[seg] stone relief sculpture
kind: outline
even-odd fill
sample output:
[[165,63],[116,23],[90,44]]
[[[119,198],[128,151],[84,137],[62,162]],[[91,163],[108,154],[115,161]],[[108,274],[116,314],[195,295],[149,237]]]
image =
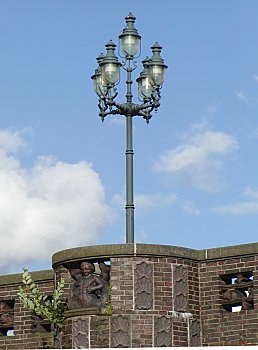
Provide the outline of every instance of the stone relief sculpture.
[[83,308],[96,307],[104,307],[108,301],[109,279],[110,271],[110,267],[103,262],[99,263],[99,267],[101,272],[99,275],[95,274],[95,267],[93,263],[87,262],[82,262],[79,269],[74,269],[70,270],[70,274],[75,281],[71,287],[68,299],[68,307],[70,310]]
[[73,320],[72,327],[72,341],[73,349],[82,349],[89,348],[89,343],[88,324],[88,320],[84,318],[78,318],[80,319]]
[[242,273],[237,273],[236,276],[237,279],[235,283],[240,284],[249,283],[247,282],[251,282],[253,281],[249,278],[243,275],[245,274]]
[[199,320],[195,319],[194,319],[190,321],[190,346],[194,346],[198,347],[201,346],[200,331],[200,324]]
[[135,268],[135,308],[139,310],[148,310],[153,308],[153,265],[149,263],[143,262],[141,263],[136,265]]
[[248,310],[253,309],[252,301],[254,297],[253,290],[253,286],[249,286],[245,287],[247,283],[253,282],[251,278],[246,277],[243,273],[238,273],[235,275],[236,279],[233,285],[232,286],[232,288],[228,288],[223,294],[223,298],[224,300],[233,304],[237,302],[241,302],[242,310]]
[[187,268],[182,265],[177,265],[179,266],[174,266],[173,281],[173,289],[174,295],[173,293],[174,303],[174,310],[178,312],[186,312],[187,310],[188,300],[188,296],[187,275]]
[[[226,291],[223,296],[223,299],[226,301],[232,302],[233,303],[237,301],[241,301],[242,303],[242,310],[248,310],[253,309],[253,307],[251,303],[250,303],[246,300],[247,296],[240,291],[232,288],[227,290]],[[249,292],[249,297],[251,298],[253,294],[250,293],[253,293],[252,288],[248,288]]]
[[131,327],[130,320],[129,316],[125,316],[119,315],[120,316],[113,317],[111,323],[111,337],[112,347],[117,348],[130,348],[131,346],[131,337],[130,339]]
[[172,345],[172,327],[171,318],[164,316],[160,316],[162,317],[156,317],[154,327],[154,347],[171,347]]
[[0,303],[0,335],[6,335],[8,330],[7,326],[12,326],[14,321],[13,309],[9,304],[8,302],[2,301]]

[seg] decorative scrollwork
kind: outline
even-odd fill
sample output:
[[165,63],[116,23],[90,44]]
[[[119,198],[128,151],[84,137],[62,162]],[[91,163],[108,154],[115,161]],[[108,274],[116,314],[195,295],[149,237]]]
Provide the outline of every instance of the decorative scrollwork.
[[172,345],[172,325],[171,318],[164,316],[160,317],[157,317],[155,321],[154,328],[154,346],[157,347],[171,347]]
[[117,348],[121,347],[124,348],[130,348],[131,346],[130,331],[131,327],[130,320],[129,316],[124,316],[120,315],[118,316],[112,317],[111,322],[111,337],[112,347]]
[[140,262],[142,263],[136,265],[135,272],[136,275],[139,279],[144,277],[149,278],[151,278],[153,274],[153,268],[152,264],[143,262]]
[[82,349],[89,348],[89,343],[88,324],[88,320],[84,318],[79,318],[75,320],[73,320],[72,327],[72,340],[73,348],[76,349]]
[[200,334],[200,324],[199,320],[195,319],[191,321],[190,326],[190,346],[199,346],[201,345]]
[[[137,61],[134,59],[128,58],[126,58],[122,60],[122,67],[125,71],[130,72],[134,71],[137,67]],[[133,68],[131,65],[132,62]]]
[[174,310],[180,312],[186,312],[187,310],[188,302],[188,298],[187,277],[187,268],[181,265],[177,265],[179,266],[174,266],[173,282],[174,292]]
[[[107,115],[142,116],[148,124],[152,116],[152,111],[158,112],[157,111],[160,104],[161,95],[160,92],[161,86],[153,86],[153,90],[151,96],[147,98],[144,98],[141,104],[132,103],[132,95],[130,87],[127,93],[127,102],[122,104],[115,101],[115,99],[118,95],[117,90],[115,85],[105,85],[105,92],[99,96],[98,104],[99,110],[99,115],[103,121]],[[122,68],[128,72],[127,83],[129,87],[132,83],[131,76],[131,72],[137,68],[137,61],[132,59],[126,59],[122,61]]]
[[143,262],[141,263],[136,265],[135,270],[135,308],[139,310],[147,310],[152,309],[153,305],[153,268],[152,264]]

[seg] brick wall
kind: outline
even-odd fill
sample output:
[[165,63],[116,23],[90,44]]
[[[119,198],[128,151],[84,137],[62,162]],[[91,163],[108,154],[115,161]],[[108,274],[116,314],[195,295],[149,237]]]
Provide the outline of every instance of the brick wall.
[[[21,274],[17,274],[17,275],[1,276],[0,281],[0,302],[12,301],[14,306],[13,310],[14,320],[12,329],[15,335],[13,336],[0,336],[0,349],[42,349],[53,346],[52,339],[52,334],[47,331],[37,323],[38,319],[27,309],[21,304],[17,295],[21,281]],[[34,280],[36,281],[38,288],[47,293],[52,294],[53,288],[53,271],[43,271],[41,272],[32,274]]]
[[[258,305],[257,301],[258,273],[258,256],[253,256],[249,257],[243,257],[227,259],[205,263],[201,263],[200,268],[200,289],[201,311],[203,345],[227,346],[242,345],[258,345]],[[222,298],[221,288],[223,284],[222,276],[239,272],[244,272],[246,271],[252,271],[254,280],[254,309],[248,310],[242,310],[238,312],[230,312],[224,309],[221,304]]]
[[[103,314],[103,310],[81,311],[68,314],[63,327],[62,348],[78,348],[82,345],[92,348],[113,347],[138,347],[193,346],[258,345],[258,298],[257,294],[258,282],[258,244],[247,245],[198,251],[177,247],[148,245],[126,245],[95,246],[72,249],[58,253],[53,258],[54,276],[52,271],[34,273],[35,278],[41,289],[51,294],[54,287],[54,281],[63,278],[66,284],[64,298],[68,298],[69,288],[73,282],[67,268],[77,268],[82,261],[97,262],[101,260],[109,260],[111,265],[111,282],[112,290],[111,301],[113,308],[112,315]],[[21,283],[21,275],[0,276],[0,302],[5,300],[14,301],[14,336],[0,336],[0,349],[43,349],[51,345],[52,334],[35,325],[35,316],[21,305],[17,297],[18,288]],[[238,290],[239,286],[229,281],[240,272],[247,278],[247,284],[253,288],[254,298],[248,298],[247,309],[231,313],[231,302],[225,300],[225,290]],[[238,305],[236,300],[232,305]]]
[[[125,257],[111,259],[111,273],[112,295],[113,314],[119,314],[130,315],[130,319],[132,330],[131,343],[133,347],[172,346],[188,346],[190,337],[190,327],[189,318],[199,318],[199,287],[198,264],[187,259],[180,259],[157,257],[146,257],[141,256],[132,258]],[[148,303],[142,310],[140,305],[136,302],[137,296],[137,267],[144,263],[149,269],[149,283],[153,284],[151,307]],[[184,310],[177,309],[174,303],[175,298],[174,267],[181,267],[186,274],[186,296],[185,294],[186,306]],[[166,340],[163,345],[159,332],[163,335],[167,334]],[[144,274],[143,270],[140,274]],[[162,326],[161,322],[165,323]]]
[[123,311],[123,314],[130,313],[133,309],[133,271],[132,258],[123,259],[123,264],[121,258],[111,258],[111,281],[110,281],[112,288],[112,298],[113,314],[119,314]]

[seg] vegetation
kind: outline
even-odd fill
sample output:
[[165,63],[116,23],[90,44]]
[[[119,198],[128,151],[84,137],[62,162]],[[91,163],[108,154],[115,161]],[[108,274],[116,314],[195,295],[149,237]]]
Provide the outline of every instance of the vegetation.
[[108,299],[105,307],[103,311],[105,315],[110,315],[108,316],[112,315],[113,309],[113,307],[111,302],[112,292],[112,287],[110,284],[108,287]]
[[66,309],[66,304],[63,302],[62,297],[64,290],[64,281],[62,280],[58,282],[55,290],[52,296],[47,295],[39,290],[33,280],[28,270],[24,269],[22,276],[22,281],[24,285],[24,288],[20,287],[18,295],[23,305],[32,311],[38,316],[48,321],[52,326],[54,330],[55,346],[57,348],[61,348],[60,336],[60,332],[63,322],[65,318],[64,313]]

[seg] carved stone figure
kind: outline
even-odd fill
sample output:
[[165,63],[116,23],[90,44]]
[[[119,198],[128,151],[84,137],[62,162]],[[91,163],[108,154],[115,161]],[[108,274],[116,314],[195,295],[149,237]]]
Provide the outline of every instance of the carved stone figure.
[[226,300],[232,302],[238,301],[241,300],[242,304],[242,310],[246,310],[253,309],[253,306],[246,300],[246,296],[238,290],[233,289],[229,289],[224,293],[223,297],[225,301]]
[[4,313],[12,310],[12,309],[8,304],[7,302],[1,301],[0,304],[0,313]]
[[108,283],[109,283],[110,277],[110,266],[106,265],[104,262],[99,262],[98,265],[100,269],[101,273],[100,272],[100,277],[104,278],[102,279],[104,280]]
[[99,277],[103,280],[104,284],[104,286],[99,294],[99,296],[101,300],[101,305],[104,306],[105,306],[108,301],[109,288],[110,274],[110,266],[107,265],[103,262],[99,262],[98,265],[101,271]]
[[252,281],[251,279],[245,276],[244,275],[243,273],[239,273],[236,275],[237,279],[236,283],[241,284],[247,283]]
[[14,318],[15,317],[11,314],[9,313],[5,313],[1,315],[0,318],[0,325],[2,325],[13,324]]
[[248,287],[247,291],[248,293],[248,297],[251,298],[249,297],[254,298],[254,296],[253,287]]
[[240,291],[233,289],[229,289],[224,293],[223,297],[225,301],[226,300],[232,302],[239,300],[240,299],[241,301],[244,296],[243,293],[240,292]]
[[242,300],[242,310],[249,310],[253,309],[253,307],[249,302],[248,303],[244,297]]
[[93,263],[88,262],[84,262],[80,264],[80,269],[74,269],[69,271],[71,275],[75,281],[71,287],[68,299],[68,307],[70,310],[74,309],[94,307],[100,307],[105,306],[108,299],[108,289],[109,275],[110,267],[104,264],[105,263],[100,263],[99,266],[101,271],[100,275],[95,274],[95,267]]
[[0,301],[0,325],[12,324],[13,322],[14,317],[12,311],[13,311],[11,307],[6,302],[2,301],[1,303]]

